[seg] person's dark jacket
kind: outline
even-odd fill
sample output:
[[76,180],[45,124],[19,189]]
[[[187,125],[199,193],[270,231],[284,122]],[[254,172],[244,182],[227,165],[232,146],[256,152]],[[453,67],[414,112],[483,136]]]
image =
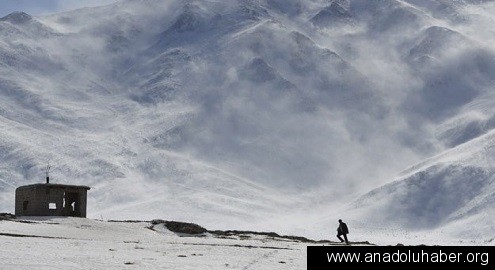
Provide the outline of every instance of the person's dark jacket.
[[348,228],[346,224],[342,222],[342,224],[341,222],[338,228],[338,232],[342,234],[348,234],[349,232]]

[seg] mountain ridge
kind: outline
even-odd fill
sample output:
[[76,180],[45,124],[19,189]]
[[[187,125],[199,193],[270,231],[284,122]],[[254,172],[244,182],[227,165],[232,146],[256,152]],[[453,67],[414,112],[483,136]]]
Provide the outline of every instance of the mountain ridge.
[[[40,181],[46,161],[54,164],[53,180],[95,187],[89,195],[95,215],[117,218],[127,215],[142,218],[169,213],[187,221],[197,215],[205,225],[217,225],[219,217],[225,217],[226,227],[241,226],[250,221],[257,227],[265,221],[310,209],[322,197],[330,205],[353,202],[358,195],[388,183],[406,168],[491,133],[494,112],[488,109],[495,74],[494,49],[477,40],[495,40],[488,30],[472,31],[491,19],[492,1],[319,1],[238,0],[226,3],[215,1],[143,1],[129,0],[106,6],[38,17],[20,13],[9,15],[0,21],[0,73],[0,155],[4,161],[0,168],[1,210],[6,211],[13,207],[14,186]],[[424,221],[428,228],[449,224],[448,219]],[[425,173],[431,179],[438,179],[439,170]],[[445,166],[446,174],[455,172],[459,167]]]

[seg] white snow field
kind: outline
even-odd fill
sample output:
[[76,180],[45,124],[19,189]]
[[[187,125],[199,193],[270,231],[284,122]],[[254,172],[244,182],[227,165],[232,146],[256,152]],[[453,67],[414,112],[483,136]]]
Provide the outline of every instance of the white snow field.
[[[208,233],[198,236],[173,233],[161,225],[155,225],[151,231],[152,224],[148,222],[109,222],[78,218],[56,218],[36,219],[30,218],[28,224],[17,221],[0,221],[0,248],[1,269],[167,269],[306,269],[306,243],[282,238],[247,234],[228,236],[218,236]],[[342,245],[339,243],[327,243],[326,245]]]
[[[110,5],[41,16],[17,12],[0,18],[0,212],[13,212],[15,187],[43,182],[45,164],[52,164],[51,182],[90,186],[87,217],[102,220],[117,219],[150,220],[156,218],[197,223],[212,229],[266,231],[332,240],[339,217],[349,224],[351,241],[368,241],[379,244],[494,244],[495,146],[495,2],[486,0],[126,0]],[[160,245],[165,244],[177,251],[169,263],[181,264],[180,252],[197,265],[204,259],[191,253],[203,254],[208,246],[173,246],[173,236],[163,236],[163,242],[140,224],[115,224],[116,242],[104,241],[98,246],[99,231],[84,237],[85,228],[70,228],[71,218],[56,224],[36,224],[40,231],[54,237],[59,233],[71,240],[2,237],[2,253],[23,249],[33,264],[42,263],[40,251],[58,261],[54,248],[65,245],[68,258],[119,267],[127,260],[121,249],[133,250],[128,261],[145,266],[161,259]],[[293,250],[234,249],[247,254],[237,266],[241,268],[269,253],[267,260],[286,261],[273,267],[300,267],[299,252],[305,248],[298,243],[287,243]],[[29,234],[29,224],[1,222],[2,230]],[[144,251],[122,241],[136,240],[124,230],[135,230],[147,245]],[[113,234],[105,222],[76,220],[102,230],[102,239]],[[96,261],[75,255],[79,249],[101,256]],[[224,241],[213,238],[179,238],[195,243]],[[212,250],[217,259],[228,256],[230,248]],[[235,259],[227,258],[210,262],[234,265]],[[33,242],[33,254],[18,241]],[[82,237],[69,234],[73,230],[81,231]],[[53,244],[53,250],[42,247]]]

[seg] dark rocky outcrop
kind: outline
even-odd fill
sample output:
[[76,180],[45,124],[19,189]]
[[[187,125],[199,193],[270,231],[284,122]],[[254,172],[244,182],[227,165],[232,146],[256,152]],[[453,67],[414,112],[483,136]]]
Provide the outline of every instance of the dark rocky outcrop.
[[0,220],[11,220],[16,218],[16,216],[12,214],[8,213],[0,213]]
[[207,231],[206,229],[198,225],[193,223],[189,223],[173,221],[167,221],[159,219],[155,219],[150,222],[154,225],[164,224],[165,227],[169,230],[176,233],[188,234],[192,234],[194,235],[206,233]]

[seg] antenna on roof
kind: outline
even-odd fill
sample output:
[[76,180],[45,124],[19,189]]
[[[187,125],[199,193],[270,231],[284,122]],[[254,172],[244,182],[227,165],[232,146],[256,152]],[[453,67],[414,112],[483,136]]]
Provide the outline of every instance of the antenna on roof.
[[45,174],[46,172],[46,184],[49,184],[49,174],[51,167],[49,160],[48,163],[46,167]]

